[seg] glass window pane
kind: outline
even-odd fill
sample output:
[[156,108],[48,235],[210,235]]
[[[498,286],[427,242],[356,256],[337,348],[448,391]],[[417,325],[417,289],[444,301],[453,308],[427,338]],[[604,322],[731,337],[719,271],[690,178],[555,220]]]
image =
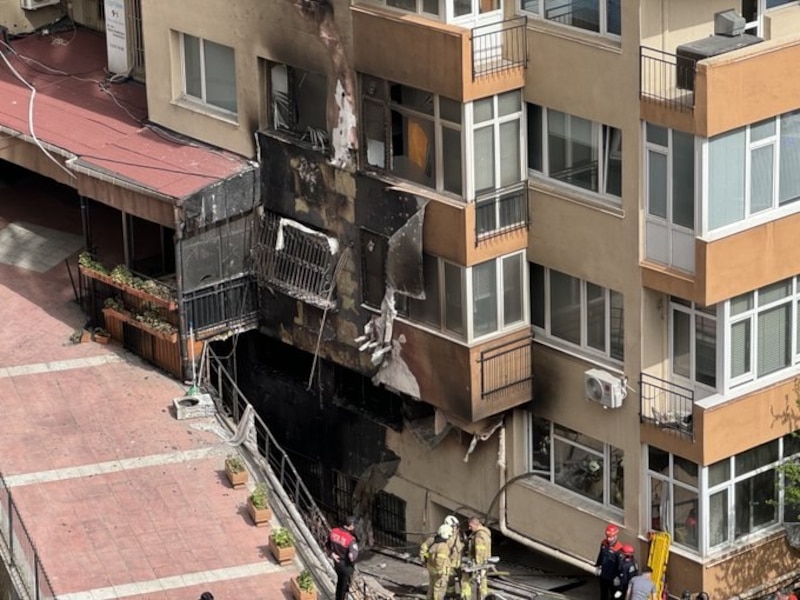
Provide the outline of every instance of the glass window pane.
[[444,263],[445,289],[445,327],[447,330],[460,335],[464,335],[463,296],[463,271],[460,267],[448,263]]
[[779,195],[779,204],[783,205],[794,201],[800,198],[800,171],[797,167],[800,162],[800,109],[781,115],[780,134]]
[[751,322],[750,319],[731,325],[731,377],[737,377],[745,374],[751,372],[751,358],[750,354],[751,344]]
[[442,128],[443,162],[443,166],[444,189],[458,195],[462,195],[462,167],[461,144],[461,135],[460,131],[444,127]]
[[796,454],[800,453],[800,431],[796,431],[783,437],[784,443],[783,457],[787,458]]
[[610,483],[609,500],[610,504],[621,509],[624,507],[624,455],[623,451],[612,446],[610,449],[611,462],[610,469]]
[[665,475],[669,475],[670,454],[653,446],[648,446],[648,470]]
[[673,373],[688,379],[691,378],[691,332],[690,328],[691,322],[691,318],[689,314],[674,309],[672,312],[673,319],[672,328],[672,369]]
[[694,230],[695,206],[694,198],[695,172],[694,139],[692,135],[673,130],[672,140],[673,144],[672,177],[672,222],[677,225]]
[[445,120],[455,123],[460,124],[462,120],[461,115],[462,104],[459,102],[439,95],[439,101],[440,117]]
[[523,304],[524,302],[522,284],[522,272],[523,262],[521,254],[502,258],[503,272],[503,326],[505,327],[523,320]]
[[709,143],[709,197],[708,201],[709,215],[709,228],[715,229],[744,219],[745,129],[741,128],[712,138]]
[[381,168],[385,168],[385,120],[383,107],[379,103],[368,101],[364,101],[363,125],[366,139],[366,150],[367,162],[369,165]]
[[440,15],[439,0],[423,0],[422,7],[423,12],[436,15]]
[[791,304],[787,304],[761,312],[758,316],[757,372],[759,377],[789,366],[790,362],[791,344],[790,312]]
[[669,134],[667,129],[661,126],[655,125],[651,123],[646,123],[646,136],[647,142],[654,143],[666,148],[668,145],[668,140]]
[[770,118],[763,121],[751,125],[751,142],[756,142],[775,135],[776,129],[775,118]]
[[386,0],[386,4],[391,7],[413,12],[416,12],[416,0]]
[[678,544],[694,549],[698,549],[698,520],[697,516],[698,506],[698,497],[697,492],[676,485],[672,487],[674,492],[673,507],[673,518],[675,541]]
[[497,221],[497,204],[496,199],[492,198],[477,202],[475,212],[476,228],[478,235],[494,231],[498,228]]
[[758,290],[758,306],[765,306],[773,302],[786,298],[791,294],[792,286],[792,279],[787,279],[764,287]]
[[753,302],[753,292],[749,292],[733,298],[730,302],[730,310],[731,316],[737,315],[752,309],[754,305]]
[[698,468],[697,464],[693,462],[676,455],[673,458],[673,478],[678,481],[697,487],[698,485]]
[[550,271],[550,301],[551,323],[551,335],[569,341],[576,344],[580,344],[581,340],[580,330],[581,312],[580,280],[556,271]]
[[725,459],[713,464],[708,469],[708,481],[709,487],[713,487],[728,481],[730,478],[730,459]]
[[593,126],[591,121],[567,115],[558,111],[548,110],[548,151],[550,176],[564,182],[597,192],[597,166],[593,138]]
[[541,0],[521,0],[521,10],[534,13],[538,15],[540,10],[540,6]]
[[202,99],[202,65],[200,53],[200,42],[199,38],[187,34],[183,34],[184,72],[184,84],[186,94]]
[[473,121],[477,124],[492,119],[494,115],[494,97],[478,100],[473,103]]
[[430,121],[408,116],[393,110],[391,114],[392,130],[392,172],[401,177],[429,187],[435,187],[434,132],[434,124]]
[[472,0],[453,0],[454,4],[454,16],[458,17],[470,14],[472,13]]
[[495,152],[494,145],[493,127],[489,126],[474,130],[474,170],[475,190],[476,194],[495,189],[495,169],[494,156]]
[[531,440],[532,462],[531,466],[532,470],[539,470],[550,471],[551,442],[550,429],[550,422],[534,415],[531,419]]
[[516,89],[515,91],[508,92],[498,95],[498,115],[502,117],[514,113],[519,112],[521,108],[521,93]]
[[622,133],[619,129],[608,126],[602,126],[603,135],[604,161],[605,193],[619,197],[621,197],[622,173]]
[[295,69],[294,83],[295,87],[293,98],[295,104],[297,124],[296,131],[305,135],[311,129],[327,131],[326,103],[327,97],[327,78],[321,74]]
[[492,11],[500,9],[500,0],[480,0],[479,10],[481,14]]
[[606,27],[607,33],[618,35],[621,35],[621,0],[606,0],[607,12],[607,20]]
[[434,112],[433,97],[432,93],[408,86],[396,83],[390,85],[390,97],[392,101],[403,106],[425,114],[433,116]]
[[475,337],[497,331],[498,325],[497,271],[496,261],[492,260],[472,267],[473,324],[473,333]]
[[773,176],[774,148],[771,144],[753,150],[751,153],[751,188],[750,213],[756,213],[767,209],[772,206],[773,196]]
[[542,120],[542,108],[534,104],[527,104],[527,120],[528,162],[528,168],[541,172],[543,168],[542,163],[543,159]]
[[669,526],[670,513],[669,490],[668,482],[650,476],[650,504],[651,528],[657,531],[666,531]]
[[709,546],[713,547],[728,541],[728,516],[729,512],[728,501],[728,493],[726,489],[710,496],[709,501]]
[[738,538],[763,528],[777,521],[777,491],[775,469],[771,469],[740,482],[735,485],[735,537]]
[[601,351],[605,351],[606,345],[606,334],[605,327],[606,323],[605,294],[604,288],[587,282],[586,287],[586,310],[587,332],[587,345]]
[[544,267],[538,264],[531,263],[530,267],[531,309],[531,314],[532,324],[541,328],[545,328],[545,272]]
[[659,152],[652,150],[648,150],[648,178],[647,182],[648,214],[665,219],[667,218],[667,156]]
[[499,129],[500,138],[499,142],[500,146],[500,187],[505,187],[522,181],[523,177],[521,164],[520,147],[520,120],[514,120],[507,122],[501,123]]
[[423,271],[425,295],[425,300],[420,300],[409,298],[408,303],[408,312],[411,319],[423,322],[439,328],[441,323],[441,313],[439,288],[440,284],[438,274],[438,259],[428,254],[423,254]]
[[695,317],[695,345],[696,349],[695,364],[695,380],[700,383],[716,388],[716,321],[697,314]]
[[234,52],[232,48],[214,43],[206,40],[203,44],[205,59],[206,102],[217,107],[233,112],[237,112],[236,75]]
[[735,465],[735,475],[739,476],[766,466],[772,463],[777,462],[779,453],[779,447],[778,440],[774,440],[736,455],[734,459]]
[[610,298],[611,302],[610,311],[610,354],[611,358],[622,361],[624,358],[624,300],[623,295],[610,289]]
[[559,439],[554,439],[553,445],[554,447],[555,483],[598,502],[603,502],[604,462],[601,455],[590,452]]

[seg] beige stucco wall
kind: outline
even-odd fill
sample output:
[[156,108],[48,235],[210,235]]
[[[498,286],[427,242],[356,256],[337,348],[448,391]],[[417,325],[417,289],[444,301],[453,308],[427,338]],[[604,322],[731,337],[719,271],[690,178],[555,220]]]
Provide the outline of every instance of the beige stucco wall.
[[705,0],[701,2],[694,0],[642,0],[641,19],[642,26],[641,45],[671,52],[679,45],[704,38],[714,33],[714,13],[733,8],[740,10],[739,2],[732,2],[728,0]]
[[[265,10],[263,0],[239,0],[233,3],[210,0],[142,0],[142,15],[146,56],[149,117],[155,123],[201,140],[250,157],[255,156],[255,143],[253,133],[263,122],[266,89],[258,58],[277,61],[317,72],[329,72],[329,58],[313,27],[304,21],[289,0],[271,0],[277,5],[275,10]],[[187,108],[174,102],[182,89],[178,37],[175,32],[186,33],[234,48],[236,65],[238,118],[236,122]],[[347,0],[333,0],[337,22],[346,47],[351,48],[350,21]]]
[[6,26],[11,34],[19,34],[31,32],[38,28],[52,23],[60,18],[64,13],[63,7],[59,5],[55,5],[44,7],[34,10],[22,10],[20,0],[0,0],[0,25]]

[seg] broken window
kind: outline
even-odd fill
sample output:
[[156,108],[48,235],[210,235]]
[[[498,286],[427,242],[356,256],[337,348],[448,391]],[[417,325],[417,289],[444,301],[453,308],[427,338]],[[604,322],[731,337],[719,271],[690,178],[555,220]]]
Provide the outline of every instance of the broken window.
[[310,143],[315,149],[324,150],[328,148],[328,134],[326,114],[327,90],[327,78],[323,75],[279,63],[271,63],[269,67],[269,78],[271,125],[275,129],[289,132]]
[[335,284],[334,273],[338,250],[338,240],[297,222],[269,212],[264,216],[258,242],[253,250],[254,269],[259,286],[278,289],[290,296],[324,309],[335,307],[333,291]]
[[[387,289],[386,274],[386,264],[388,253],[388,237],[363,229],[361,233],[362,281],[362,301],[369,306],[375,308],[380,308]],[[396,293],[395,298],[395,308],[399,314],[407,314],[406,297]]]

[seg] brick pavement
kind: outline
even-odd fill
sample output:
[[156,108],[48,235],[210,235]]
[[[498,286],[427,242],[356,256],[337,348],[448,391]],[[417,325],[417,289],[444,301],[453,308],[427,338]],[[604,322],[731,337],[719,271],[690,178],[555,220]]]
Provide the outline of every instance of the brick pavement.
[[[0,466],[58,597],[63,600],[93,600],[109,598],[196,600],[207,589],[219,600],[246,600],[290,598],[288,581],[301,565],[280,567],[267,555],[268,528],[255,528],[245,512],[246,490],[228,488],[223,469],[224,456],[232,450],[213,429],[214,419],[177,420],[171,415],[172,399],[183,394],[184,386],[117,346],[69,342],[70,334],[85,323],[63,263],[42,274],[0,263],[0,415]],[[53,219],[54,210],[74,210],[51,197],[10,204],[8,189],[1,189],[0,228],[18,219],[75,233],[76,219]]]

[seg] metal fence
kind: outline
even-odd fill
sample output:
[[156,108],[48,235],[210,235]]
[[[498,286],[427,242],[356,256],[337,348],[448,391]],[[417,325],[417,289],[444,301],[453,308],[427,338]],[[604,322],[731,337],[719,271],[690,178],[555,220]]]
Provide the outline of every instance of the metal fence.
[[7,485],[5,480],[0,473],[0,543],[2,543],[3,556],[12,575],[12,580],[16,580],[33,600],[48,600],[57,598],[45,570],[35,545],[24,523],[14,502],[11,489]]
[[258,320],[258,291],[256,283],[251,275],[244,275],[237,278],[212,284],[183,293],[181,300],[186,320],[201,338],[219,331],[239,330],[256,328]]
[[[266,461],[279,484],[301,516],[320,549],[324,548],[330,531],[327,519],[316,503],[312,495],[286,452],[278,443],[257,412],[254,416],[257,452]],[[241,391],[221,359],[207,346],[206,375],[207,384],[216,396],[223,413],[238,425],[250,403]],[[354,600],[387,600],[386,595],[374,589],[356,571],[350,590],[350,598]]]
[[659,50],[643,46],[640,49],[640,95],[644,99],[659,103],[673,109],[682,110],[693,110],[695,101],[694,86],[696,67],[696,60],[686,57],[682,57]]
[[506,234],[510,232],[529,227],[529,217],[527,199],[527,182],[520,183],[498,190],[489,196],[479,197],[476,201],[475,245],[478,246],[481,241]]
[[693,414],[694,396],[693,390],[653,376],[646,373],[641,373],[640,386],[641,403],[640,412],[641,422],[653,424],[662,429],[678,436],[694,440]]
[[525,388],[531,388],[533,376],[532,371],[532,339],[529,333],[522,337],[481,352],[480,360],[481,366],[481,400],[491,400],[499,394],[516,392]]
[[473,28],[471,32],[472,62],[472,73],[473,81],[480,77],[495,74],[527,66],[527,39],[526,32],[527,18],[523,16],[508,19],[498,24],[491,24]]

